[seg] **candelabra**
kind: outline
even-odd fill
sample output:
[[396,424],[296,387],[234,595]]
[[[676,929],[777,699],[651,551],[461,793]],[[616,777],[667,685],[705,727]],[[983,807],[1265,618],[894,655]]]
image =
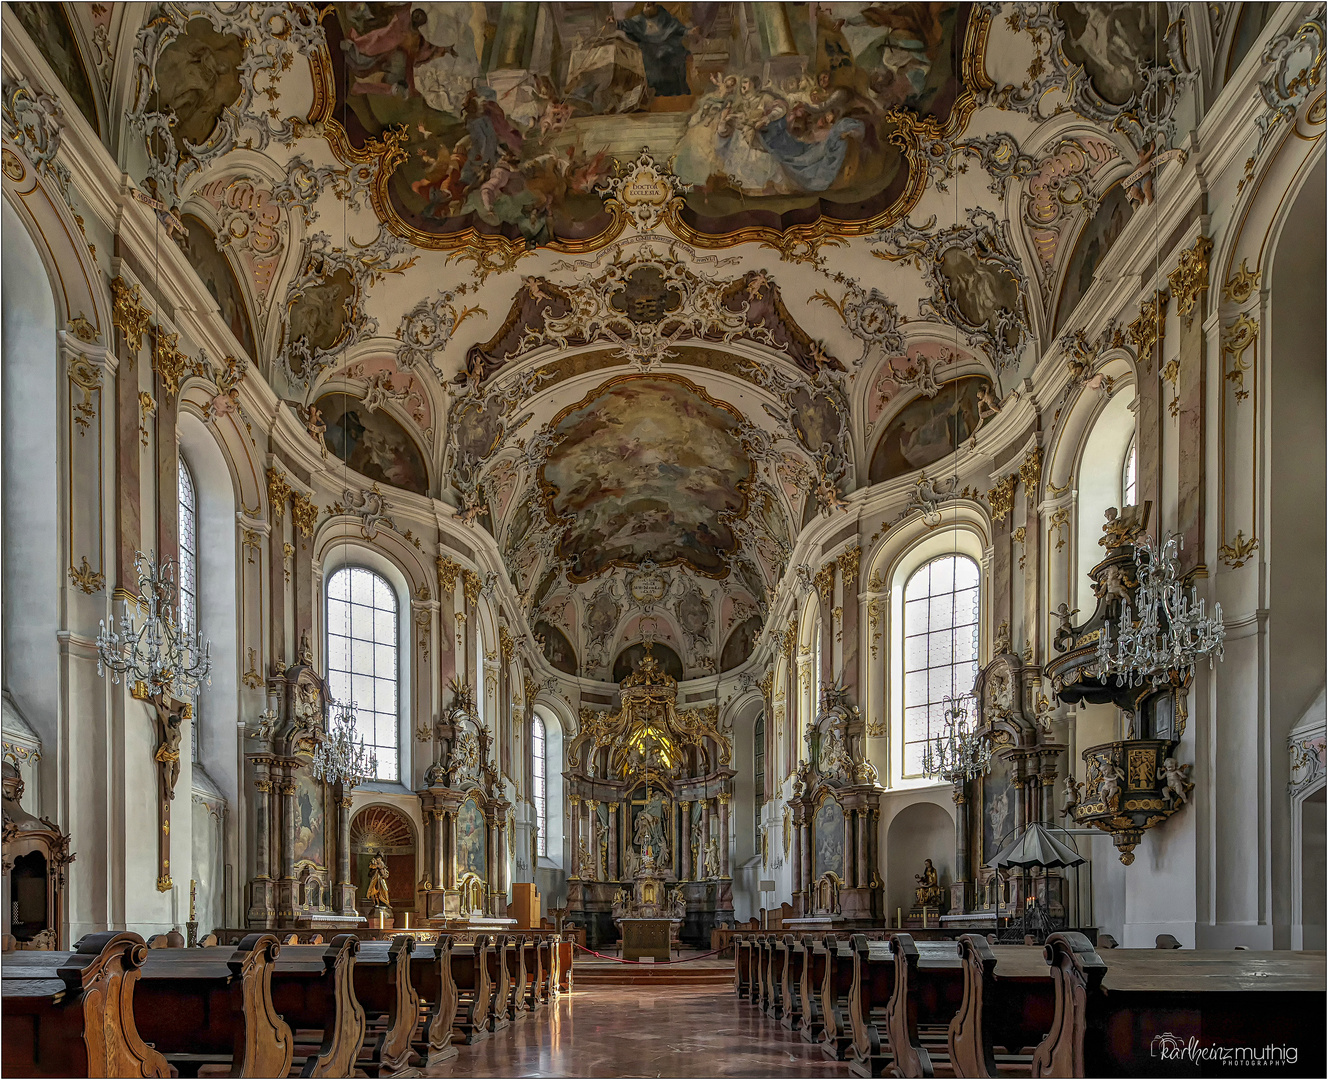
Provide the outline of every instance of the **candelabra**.
[[976,721],[970,714],[968,704],[974,697],[967,693],[956,698],[947,697],[943,699],[944,731],[928,740],[923,752],[923,771],[930,776],[938,776],[955,785],[973,779],[989,770],[991,761],[991,745],[989,739],[977,731]]
[[376,750],[366,747],[363,737],[357,738],[356,708],[354,702],[341,703],[333,701],[330,705],[332,714],[327,735],[316,744],[311,768],[316,777],[330,784],[340,784],[347,793],[364,781],[376,777],[378,765]]
[[154,553],[146,555],[139,550],[135,556],[141,607],[146,606],[146,618],[140,628],[131,616],[128,600],[123,604],[119,634],[102,619],[97,640],[99,676],[110,670],[113,683],[119,683],[122,677],[134,683],[135,696],[142,698],[160,698],[169,693],[180,700],[196,698],[201,681],[210,681],[210,646],[196,629],[191,644],[188,628],[177,623],[172,598],[175,593],[173,559],[158,565]]
[[1140,687],[1146,682],[1155,687],[1189,679],[1197,662],[1206,657],[1211,669],[1214,657],[1222,660],[1224,633],[1220,603],[1214,603],[1212,616],[1205,616],[1205,604],[1193,586],[1187,591],[1180,580],[1178,552],[1184,544],[1178,535],[1169,538],[1159,550],[1146,535],[1134,547],[1137,587],[1133,602],[1123,597],[1114,638],[1110,622],[1104,622],[1100,632],[1097,655],[1100,678],[1115,677],[1117,686]]

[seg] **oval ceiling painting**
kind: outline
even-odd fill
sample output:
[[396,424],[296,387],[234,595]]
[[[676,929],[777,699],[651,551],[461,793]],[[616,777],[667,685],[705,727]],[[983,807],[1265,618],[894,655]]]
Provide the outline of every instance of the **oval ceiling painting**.
[[684,183],[680,224],[702,240],[753,230],[778,237],[784,229],[823,221],[830,229],[857,234],[897,219],[920,196],[928,168],[914,149],[921,132],[957,134],[967,121],[979,72],[989,16],[969,4],[757,3],[561,4],[556,18],[545,17],[545,5],[460,3],[332,4],[334,16],[324,20],[335,85],[323,118],[333,130],[343,124],[352,152],[397,132],[403,143],[379,213],[423,246],[457,247],[478,234],[520,245],[582,245],[606,238],[616,226],[601,193],[616,160],[630,162],[646,147]]
[[922,469],[954,453],[980,426],[979,393],[993,384],[984,376],[967,376],[943,384],[934,398],[919,397],[908,403],[891,419],[874,452],[869,469],[869,482],[875,484],[906,473]]
[[556,553],[569,561],[568,578],[581,583],[615,565],[637,566],[647,558],[662,566],[684,564],[707,576],[724,577],[737,540],[725,518],[747,513],[747,485],[755,470],[740,441],[741,421],[736,409],[710,398],[701,388],[680,377],[631,375],[611,380],[559,415],[552,424],[555,444],[539,473],[549,521],[564,528]]
[[428,472],[422,452],[402,426],[382,409],[370,410],[364,402],[344,394],[330,393],[319,398],[316,404],[327,427],[323,438],[330,451],[358,472],[372,480],[424,495],[428,494]]

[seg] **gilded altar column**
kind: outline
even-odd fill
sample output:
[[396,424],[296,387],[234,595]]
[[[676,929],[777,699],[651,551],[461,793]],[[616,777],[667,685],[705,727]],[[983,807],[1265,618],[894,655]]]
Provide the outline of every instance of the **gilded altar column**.
[[579,840],[580,830],[581,796],[572,794],[569,798],[570,811],[569,818],[571,826],[570,833],[571,857],[571,873],[569,877],[579,879],[582,875],[582,869],[580,865],[580,845]]
[[[853,835],[853,814],[851,810],[844,810],[843,815],[844,839],[843,843],[844,861],[844,883],[845,887],[851,887],[851,883],[856,882],[856,874],[850,871],[850,859],[855,857],[856,852]],[[814,881],[809,880],[809,885],[814,885]]]
[[866,888],[868,884],[867,854],[866,847],[869,812],[865,809],[860,809],[855,811],[857,819],[856,842],[856,887],[861,888]]
[[719,832],[720,878],[730,878],[729,810],[731,795],[727,792],[723,792],[718,795],[719,807]]
[[609,809],[608,818],[608,852],[607,856],[608,864],[606,868],[607,880],[618,881],[618,829],[619,803],[613,802],[608,804]]
[[678,803],[679,808],[680,838],[679,842],[678,869],[679,880],[693,880],[693,871],[691,857],[691,804],[688,800]]
[[799,827],[799,863],[801,883],[797,894],[802,897],[800,911],[805,914],[807,909],[805,901],[806,895],[812,884],[812,855],[810,845],[810,831],[809,824],[805,819]]

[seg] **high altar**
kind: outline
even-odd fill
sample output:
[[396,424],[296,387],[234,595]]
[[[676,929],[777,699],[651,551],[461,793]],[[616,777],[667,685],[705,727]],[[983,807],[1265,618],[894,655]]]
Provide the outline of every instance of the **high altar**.
[[719,731],[716,707],[680,711],[676,707],[677,684],[648,652],[635,672],[622,681],[617,711],[582,710],[580,733],[570,745],[565,775],[571,811],[569,833],[574,860],[568,882],[568,919],[586,928],[591,946],[616,941],[622,919],[660,917],[677,923],[681,940],[705,944],[712,928],[733,925],[732,886],[729,864],[729,810],[733,788],[730,741]]

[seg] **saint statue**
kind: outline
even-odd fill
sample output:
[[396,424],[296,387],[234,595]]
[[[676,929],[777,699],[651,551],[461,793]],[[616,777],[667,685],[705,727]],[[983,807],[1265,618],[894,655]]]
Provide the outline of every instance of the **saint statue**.
[[718,837],[712,835],[706,847],[705,856],[704,873],[707,878],[718,878],[720,874],[720,863]]
[[370,873],[370,881],[366,894],[366,899],[375,907],[391,908],[387,885],[388,875],[388,869],[381,854],[375,853],[372,857],[369,867]]
[[943,897],[943,891],[938,881],[938,875],[931,859],[927,858],[925,862],[923,873],[914,877],[919,884],[915,891],[918,907],[940,907]]

